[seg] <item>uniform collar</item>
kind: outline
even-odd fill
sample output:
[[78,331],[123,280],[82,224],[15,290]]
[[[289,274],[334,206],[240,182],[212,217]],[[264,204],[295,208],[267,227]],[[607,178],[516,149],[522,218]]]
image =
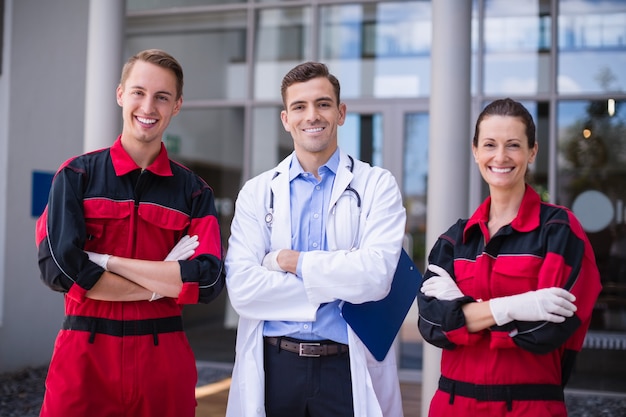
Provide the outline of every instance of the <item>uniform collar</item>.
[[[515,230],[521,232],[528,232],[540,226],[540,205],[541,201],[539,195],[535,192],[533,188],[526,184],[525,192],[517,215],[511,223],[511,227]],[[465,227],[463,237],[466,242],[469,231],[474,227],[482,223],[486,224],[489,219],[489,213],[491,201],[490,195],[483,202],[468,221]]]
[[[123,147],[121,141],[121,134],[111,147],[110,151],[113,165],[117,176],[121,176],[138,169],[142,169],[133,160]],[[153,163],[145,169],[157,175],[164,176],[173,176],[167,151],[163,143],[161,143],[161,148],[159,154]]]

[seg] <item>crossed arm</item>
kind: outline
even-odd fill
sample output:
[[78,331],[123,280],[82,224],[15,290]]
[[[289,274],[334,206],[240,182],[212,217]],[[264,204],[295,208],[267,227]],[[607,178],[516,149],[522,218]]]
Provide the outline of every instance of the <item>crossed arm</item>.
[[187,259],[192,256],[199,244],[197,236],[184,236],[171,251],[163,261],[153,261],[133,259],[88,252],[89,259],[106,270],[96,283],[87,293],[88,298],[106,301],[133,301],[148,300],[152,301],[164,297],[177,297],[181,290],[183,285],[178,261]]

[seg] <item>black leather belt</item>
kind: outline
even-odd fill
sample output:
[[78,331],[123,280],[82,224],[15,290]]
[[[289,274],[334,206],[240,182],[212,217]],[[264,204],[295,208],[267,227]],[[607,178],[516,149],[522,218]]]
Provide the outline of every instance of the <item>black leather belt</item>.
[[439,390],[450,394],[450,405],[454,402],[455,395],[472,398],[481,401],[503,401],[507,403],[507,407],[511,412],[512,406],[512,401],[531,401],[535,400],[554,401],[564,401],[564,394],[562,385],[548,384],[519,384],[497,385],[488,385],[474,384],[450,379],[441,375],[439,382]]
[[182,331],[183,327],[181,316],[174,316],[154,319],[134,320],[118,320],[84,316],[66,316],[63,323],[63,330],[88,331],[91,335],[89,340],[92,344],[97,333],[120,337],[129,336],[154,335],[155,345],[158,344],[158,334]]
[[273,346],[280,347],[280,349],[285,350],[289,352],[296,353],[300,356],[305,357],[317,357],[337,355],[349,352],[348,345],[343,344],[330,341],[313,341],[309,342],[299,341],[295,341],[282,337],[264,337],[265,342]]

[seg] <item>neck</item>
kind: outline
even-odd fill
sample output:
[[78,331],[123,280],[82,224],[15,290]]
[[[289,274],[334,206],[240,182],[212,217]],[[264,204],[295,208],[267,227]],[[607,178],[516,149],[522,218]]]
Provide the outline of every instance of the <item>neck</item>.
[[300,164],[305,172],[311,173],[318,179],[320,179],[318,172],[320,167],[327,163],[334,151],[329,154],[323,153],[306,153],[302,155],[296,151],[296,156]]
[[121,141],[123,147],[137,165],[143,169],[147,168],[148,166],[152,164],[159,154],[161,149],[161,141],[142,142],[134,140],[125,140],[125,136],[122,136]]
[[499,224],[506,224],[513,220],[517,215],[523,199],[525,191],[525,184],[522,188],[516,187],[515,189],[501,190],[491,189],[490,192],[491,200],[489,216],[489,221]]

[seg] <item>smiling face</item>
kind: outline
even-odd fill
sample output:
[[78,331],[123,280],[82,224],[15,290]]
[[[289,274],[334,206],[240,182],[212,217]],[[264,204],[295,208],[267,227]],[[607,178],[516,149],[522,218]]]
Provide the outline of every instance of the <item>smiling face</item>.
[[483,178],[489,186],[491,191],[498,190],[519,190],[523,193],[525,186],[525,175],[529,164],[533,162],[536,156],[538,148],[536,141],[531,148],[526,133],[526,125],[519,117],[495,115],[490,115],[483,118],[478,127],[477,143],[472,148],[474,157]]
[[124,126],[122,133],[122,142],[127,146],[148,145],[156,150],[160,148],[161,139],[172,117],[178,113],[182,104],[182,97],[177,98],[177,80],[173,71],[148,62],[138,60],[133,65],[123,85],[119,85],[117,89],[117,102],[122,108]]
[[337,128],[345,123],[346,109],[345,104],[337,102],[336,95],[333,86],[329,80],[323,77],[317,77],[307,81],[294,83],[287,88],[285,96],[285,109],[281,113],[281,120],[286,131],[290,132],[293,139],[295,152],[301,162],[307,159],[313,159],[319,161],[326,162],[337,148]]

